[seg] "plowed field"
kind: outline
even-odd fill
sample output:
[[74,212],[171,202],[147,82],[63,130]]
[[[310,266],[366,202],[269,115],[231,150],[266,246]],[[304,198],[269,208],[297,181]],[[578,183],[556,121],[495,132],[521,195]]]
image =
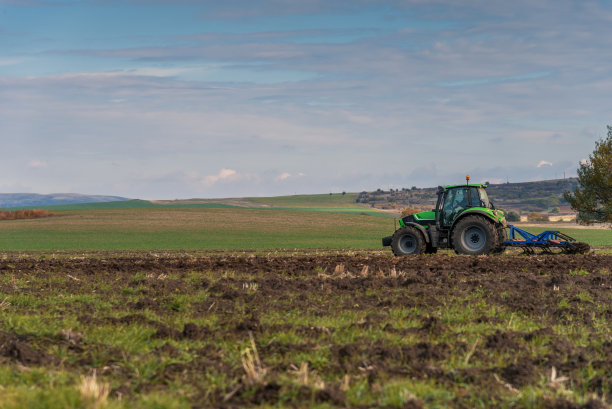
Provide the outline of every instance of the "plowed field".
[[[607,408],[612,399],[612,255],[503,256],[487,257],[432,255],[400,258],[364,251],[349,255],[225,253],[105,253],[40,255],[11,253],[0,258],[0,408],[34,407],[133,408],[159,407],[323,407],[444,408],[506,407],[529,408]],[[87,393],[86,382],[96,384],[99,393]]]

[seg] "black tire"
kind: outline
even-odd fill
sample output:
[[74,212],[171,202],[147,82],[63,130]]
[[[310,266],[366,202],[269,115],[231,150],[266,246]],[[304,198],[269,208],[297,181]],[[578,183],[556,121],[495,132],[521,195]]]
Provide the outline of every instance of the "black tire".
[[505,243],[508,238],[507,232],[505,227],[498,225],[497,228],[497,244],[495,248],[493,249],[492,253],[495,254],[499,254],[503,253],[506,249],[506,247]]
[[479,216],[467,216],[459,221],[454,228],[452,234],[452,242],[455,250],[458,254],[475,255],[479,255],[488,254],[497,247],[497,233],[493,224],[484,218]]
[[425,241],[421,232],[414,227],[407,226],[397,230],[393,236],[391,246],[393,252],[395,256],[401,256],[417,254],[422,254],[425,249]]

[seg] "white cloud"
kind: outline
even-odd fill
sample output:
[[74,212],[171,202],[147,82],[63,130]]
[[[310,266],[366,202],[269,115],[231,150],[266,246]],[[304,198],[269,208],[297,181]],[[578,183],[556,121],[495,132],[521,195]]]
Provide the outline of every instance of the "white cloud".
[[197,182],[198,184],[207,188],[218,185],[242,183],[259,183],[259,176],[254,173],[241,173],[232,169],[224,168],[214,175],[209,175],[202,177],[195,172],[186,174],[189,180]]
[[554,165],[552,163],[547,161],[542,160],[535,166],[538,168],[545,166],[550,166]]
[[240,178],[240,176],[235,170],[223,168],[218,174],[206,176],[202,179],[202,183],[207,186],[211,186],[221,181],[230,181],[235,180]]
[[289,179],[295,179],[304,177],[305,175],[304,173],[300,172],[296,174],[295,175],[288,172],[284,172],[277,176],[274,180],[277,182],[285,181]]
[[290,173],[286,172],[284,172],[275,179],[277,181],[284,181],[288,179],[292,176]]
[[8,66],[20,64],[26,61],[26,59],[18,58],[0,58],[0,66]]
[[127,69],[123,71],[123,74],[140,76],[161,77],[176,77],[180,76],[185,77],[190,77],[188,75],[203,76],[219,69],[221,67],[213,65],[207,66],[201,65],[203,66],[185,67],[170,67],[166,68],[160,67],[142,67]]
[[28,161],[27,166],[30,168],[38,169],[45,168],[49,165],[48,164],[46,161],[35,159]]

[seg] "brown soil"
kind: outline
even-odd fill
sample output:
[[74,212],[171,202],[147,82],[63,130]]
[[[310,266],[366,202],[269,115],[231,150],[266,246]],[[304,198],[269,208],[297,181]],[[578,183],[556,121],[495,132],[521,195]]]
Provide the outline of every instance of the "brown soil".
[[[0,260],[0,295],[31,294],[42,297],[58,294],[96,294],[115,303],[107,312],[85,301],[71,307],[81,327],[49,335],[17,334],[0,327],[0,364],[31,366],[67,367],[86,373],[95,367],[114,382],[111,396],[127,398],[172,384],[191,385],[201,389],[202,373],[222,373],[234,382],[225,390],[205,391],[193,397],[193,407],[239,407],[280,403],[287,395],[287,387],[273,374],[291,371],[288,364],[266,364],[266,357],[275,357],[275,362],[288,362],[299,352],[311,353],[323,347],[328,360],[324,367],[313,361],[310,366],[330,379],[364,379],[374,388],[397,376],[417,380],[431,379],[452,389],[460,385],[476,387],[483,395],[494,396],[541,381],[555,367],[573,387],[611,400],[612,340],[585,346],[579,346],[552,330],[555,325],[576,322],[595,328],[594,318],[611,322],[612,255],[505,256],[479,257],[435,255],[395,258],[376,254],[316,256],[307,254],[288,257],[253,254],[194,254],[125,256],[102,253],[86,257],[67,256],[48,258],[10,254]],[[98,325],[117,326],[139,325],[148,328],[157,346],[153,353],[173,360],[147,379],[121,366],[130,355],[114,347],[84,341],[83,331]],[[485,300],[487,305],[542,323],[540,328],[532,331],[514,331],[502,326],[486,335],[475,348],[467,344],[438,313],[451,306],[467,305],[473,299]],[[361,316],[342,330],[355,329],[360,335],[351,342],[335,343],[335,328],[269,321],[268,314],[284,314],[294,309],[307,316],[319,317],[341,309]],[[253,385],[245,381],[243,368],[229,357],[224,343],[250,339],[269,339],[257,347],[272,376],[265,384]],[[319,388],[304,385],[292,395],[336,407],[348,406],[341,383],[332,381]],[[596,399],[583,406],[558,399],[540,403],[546,408],[607,407]],[[475,366],[458,370],[445,365],[450,356],[468,356]],[[289,344],[276,341],[272,334],[293,331],[304,339],[301,343]],[[398,344],[368,337],[372,330],[413,340]],[[487,316],[485,311],[470,318],[474,325],[501,324],[496,316]],[[177,304],[176,295],[193,295],[203,291],[208,293],[206,300]],[[413,312],[403,318],[418,323],[409,327],[388,312],[400,307]],[[191,350],[186,359],[176,342],[203,343],[207,346]],[[161,321],[185,313],[184,324],[175,327]],[[193,322],[214,313],[218,318],[214,327]],[[598,375],[587,380],[580,374],[590,368],[600,369],[609,376]],[[547,354],[533,355],[535,341],[546,346]],[[428,407],[415,398],[404,403],[406,408]],[[65,357],[61,359],[49,352],[52,346],[63,348]],[[500,365],[498,355],[513,357]],[[57,277],[65,278],[51,285],[47,284]]]

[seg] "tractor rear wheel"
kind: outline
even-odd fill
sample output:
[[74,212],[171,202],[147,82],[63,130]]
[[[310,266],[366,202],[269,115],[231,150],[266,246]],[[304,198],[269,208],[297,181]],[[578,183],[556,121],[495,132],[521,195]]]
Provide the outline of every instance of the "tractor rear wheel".
[[468,216],[458,222],[454,228],[452,234],[452,241],[455,251],[459,254],[476,255],[489,254],[497,245],[497,232],[492,223],[480,216]]
[[422,254],[425,249],[425,241],[422,234],[415,227],[407,226],[397,230],[392,237],[391,247],[394,255],[399,256],[418,254]]
[[498,224],[497,229],[497,246],[493,249],[492,253],[495,254],[499,254],[504,252],[506,248],[506,246],[505,242],[507,241],[508,237],[507,233],[506,228]]

